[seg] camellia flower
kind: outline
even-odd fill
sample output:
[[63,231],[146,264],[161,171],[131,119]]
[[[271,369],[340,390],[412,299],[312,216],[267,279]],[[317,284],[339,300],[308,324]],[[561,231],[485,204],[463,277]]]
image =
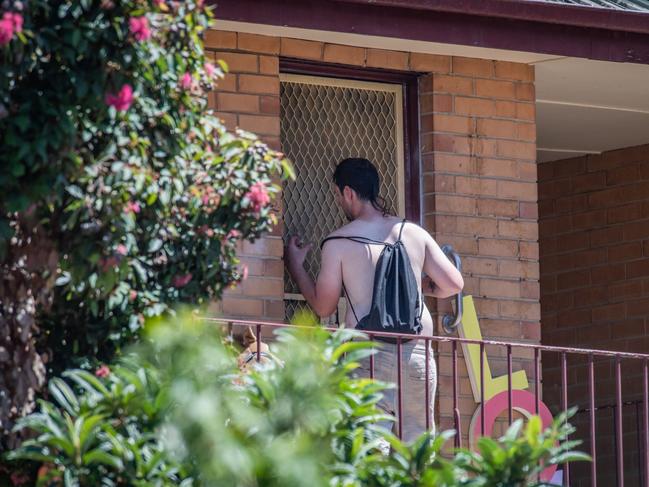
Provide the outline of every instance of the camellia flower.
[[130,301],[134,301],[136,299],[138,294],[136,290],[130,290],[129,295],[129,299]]
[[108,366],[104,365],[101,365],[95,372],[96,377],[104,378],[109,376],[111,372]]
[[262,182],[257,182],[252,186],[250,190],[245,196],[251,201],[252,207],[255,212],[258,212],[265,206],[270,202],[270,197],[267,192],[266,187]]
[[21,14],[17,13],[7,12],[3,14],[3,20],[9,20],[12,24],[14,32],[22,32],[23,22],[23,18]]
[[151,32],[149,26],[148,19],[143,16],[141,17],[133,17],[129,19],[129,26],[130,30],[134,37],[138,41],[144,41],[148,40],[151,36]]
[[14,25],[12,19],[5,14],[0,21],[0,45],[7,45],[11,40],[13,36],[14,32]]
[[207,62],[209,63],[205,63],[204,68],[207,75],[211,78],[214,74],[215,70],[215,66],[211,63]]
[[137,202],[135,202],[129,201],[124,208],[124,212],[127,213],[139,213],[141,210],[140,204]]
[[229,240],[229,239],[234,238],[239,238],[241,235],[240,231],[236,230],[237,229],[232,229],[227,233],[225,238]]
[[131,85],[125,83],[117,94],[112,94],[110,93],[106,94],[105,101],[107,105],[113,107],[119,111],[124,111],[128,110],[134,99],[133,92]]
[[191,88],[192,84],[192,78],[190,73],[189,72],[185,72],[181,78],[180,82],[180,86],[184,89],[187,90]]
[[186,286],[191,280],[193,276],[192,275],[191,273],[187,273],[187,274],[176,276],[173,279],[172,283],[174,287],[179,288]]
[[121,255],[124,256],[128,254],[127,247],[123,244],[119,244],[116,249],[116,252]]

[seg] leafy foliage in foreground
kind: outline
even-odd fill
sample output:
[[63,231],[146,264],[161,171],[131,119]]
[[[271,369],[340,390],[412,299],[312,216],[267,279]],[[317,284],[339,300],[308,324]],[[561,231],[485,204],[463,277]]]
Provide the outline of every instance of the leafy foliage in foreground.
[[[534,483],[539,461],[547,465],[568,461],[586,460],[588,456],[570,451],[576,443],[563,441],[572,430],[561,416],[550,429],[541,432],[539,420],[533,418],[525,429],[518,420],[500,440],[481,439],[478,452],[461,451],[452,456],[442,450],[454,433],[445,432],[436,437],[424,434],[411,444],[404,444],[391,433],[374,424],[385,417],[376,405],[386,385],[352,375],[359,362],[371,353],[371,344],[358,332],[344,329],[332,334],[316,328],[286,329],[278,332],[272,350],[277,359],[257,366],[250,374],[241,375],[236,367],[236,358],[214,326],[188,316],[175,322],[150,323],[148,338],[127,360],[109,369],[98,369],[99,377],[77,369],[50,383],[52,402],[41,401],[40,411],[24,419],[18,427],[32,430],[37,435],[9,455],[12,460],[32,459],[50,466],[45,476],[72,485],[148,486],[187,485],[382,487],[522,486]],[[381,454],[382,443],[391,445],[390,455]]]

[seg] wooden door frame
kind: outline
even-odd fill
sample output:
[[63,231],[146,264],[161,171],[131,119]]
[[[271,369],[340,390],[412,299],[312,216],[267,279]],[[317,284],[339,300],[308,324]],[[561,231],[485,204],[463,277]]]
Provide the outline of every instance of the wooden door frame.
[[404,173],[404,186],[405,216],[411,221],[421,224],[421,198],[419,130],[418,73],[367,68],[297,59],[284,57],[280,57],[279,62],[280,73],[296,74],[339,78],[363,81],[388,83],[401,85],[403,96],[403,111]]

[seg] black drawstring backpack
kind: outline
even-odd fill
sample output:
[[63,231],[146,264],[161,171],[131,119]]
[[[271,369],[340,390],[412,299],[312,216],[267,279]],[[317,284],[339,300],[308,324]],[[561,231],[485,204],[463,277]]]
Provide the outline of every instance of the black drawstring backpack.
[[[369,313],[359,320],[343,282],[344,291],[357,323],[356,329],[367,331],[389,332],[418,335],[422,333],[422,327],[421,319],[423,312],[423,304],[420,297],[417,282],[405,247],[401,239],[402,232],[406,221],[405,218],[402,223],[397,241],[392,244],[363,237],[353,236],[334,236],[326,238],[322,241],[321,248],[327,240],[345,239],[364,244],[385,246],[376,264],[371,307]],[[377,339],[394,342],[394,339],[377,337]]]

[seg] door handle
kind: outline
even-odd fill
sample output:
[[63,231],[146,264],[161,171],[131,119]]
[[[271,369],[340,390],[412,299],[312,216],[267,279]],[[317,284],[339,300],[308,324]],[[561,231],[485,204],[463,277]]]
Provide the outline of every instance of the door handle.
[[[454,313],[444,315],[442,319],[442,324],[444,331],[448,334],[454,333],[462,318],[463,308],[463,294],[461,290],[459,293],[454,296],[455,305],[455,309]],[[441,249],[458,270],[460,273],[462,270],[462,265],[460,256],[454,250],[452,246],[447,244],[441,247]]]

